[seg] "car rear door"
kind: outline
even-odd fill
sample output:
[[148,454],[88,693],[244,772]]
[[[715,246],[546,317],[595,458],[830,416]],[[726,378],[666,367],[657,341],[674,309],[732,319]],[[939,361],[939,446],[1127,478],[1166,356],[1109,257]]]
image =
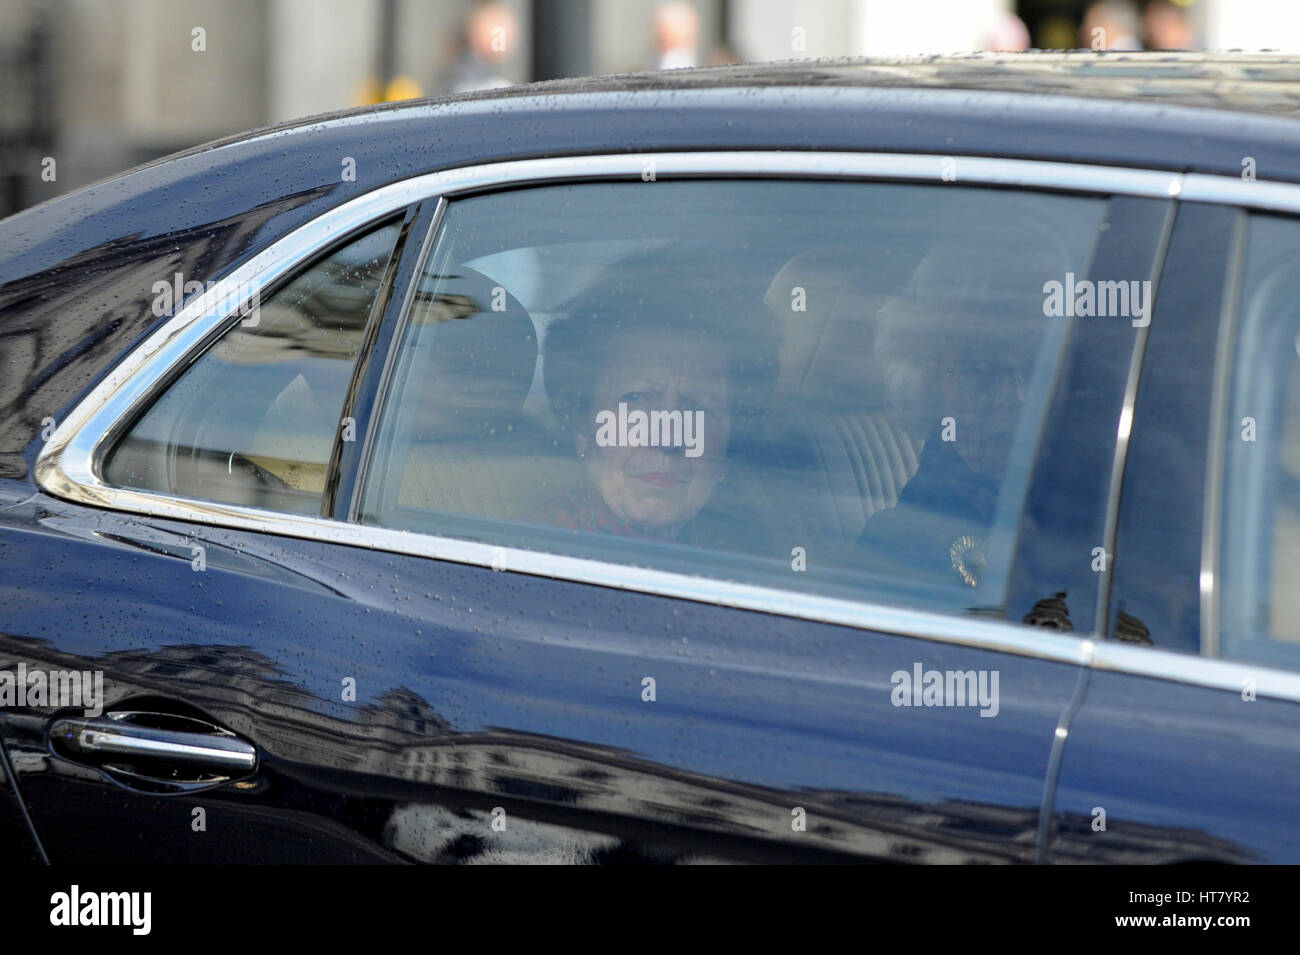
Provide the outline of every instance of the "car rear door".
[[1296,313],[1289,297],[1300,225],[1284,212],[1295,205],[1295,188],[1271,185],[1268,197],[1252,189],[1256,184],[1188,175],[1145,348],[1140,380],[1133,381],[1133,429],[1117,509],[1116,556],[1108,601],[1107,639],[1097,646],[1080,707],[1070,715],[1053,802],[1048,859],[1065,862],[1295,862],[1300,852],[1291,816],[1300,788],[1296,741],[1300,725],[1300,684],[1289,595],[1297,590],[1293,559]]
[[[1106,527],[1105,499],[1087,496],[1111,471],[1135,326],[1049,315],[1044,286],[1155,276],[1169,208],[1159,181],[973,160],[958,186],[931,157],[830,157],[812,178],[786,155],[729,155],[542,162],[431,177],[427,191],[445,195],[407,210],[372,208],[353,233],[398,211],[395,247],[351,340],[331,354],[355,355],[325,466],[308,474],[302,426],[268,443],[268,415],[245,446],[203,391],[159,373],[158,422],[196,421],[183,454],[145,426],[149,412],[105,411],[112,455],[91,467],[97,486],[60,467],[43,473],[58,492],[3,510],[5,573],[38,564],[45,569],[11,604],[0,666],[103,674],[103,713],[139,734],[204,733],[255,755],[254,769],[205,771],[94,752],[69,706],[33,705],[3,714],[4,731],[26,802],[52,861],[688,861],[706,859],[1031,861],[1039,856],[1040,811],[1063,716],[1076,696],[1100,588],[1090,545]],[[796,387],[783,378],[725,477],[743,486],[770,550],[742,554],[542,526],[501,509],[520,486],[535,495],[572,465],[573,445],[544,430],[546,455],[497,424],[504,358],[519,342],[494,335],[522,311],[540,345],[577,287],[628,260],[623,241],[653,266],[668,248],[719,261],[770,279],[768,306],[788,322],[821,321]],[[940,553],[940,584],[888,565],[858,573],[855,542],[874,514],[890,511],[918,465],[887,454],[839,471],[826,436],[892,420],[869,393],[832,405],[876,340],[859,324],[889,301],[924,300],[944,278],[925,271],[953,223],[996,224],[1008,243],[1039,211],[1076,236],[1059,272],[1020,270],[1017,305],[1038,337],[986,560],[979,565]],[[899,209],[928,212],[907,235],[868,227],[849,256],[880,267],[846,272],[835,239],[811,247],[809,208],[849,207],[836,229],[906,221]],[[971,307],[992,315],[1007,290],[980,273],[1015,275],[990,241],[964,243]],[[488,330],[450,353],[421,350],[418,328]],[[245,383],[230,404],[258,391],[265,366],[233,346],[224,358]],[[195,348],[218,332],[233,336],[244,315],[191,327]],[[401,408],[444,429],[415,440],[399,426]],[[713,231],[672,233],[696,207],[710,211]],[[530,365],[517,413],[545,407]],[[272,406],[291,419],[302,389],[275,386]],[[960,581],[983,567],[999,587],[967,595]],[[746,231],[755,219],[788,228],[766,245]],[[335,335],[275,333],[329,351]],[[979,426],[954,406],[956,435]],[[522,217],[555,201],[565,216]],[[504,190],[551,179],[577,186]],[[891,491],[879,461],[903,471]],[[983,189],[1015,179],[1037,188]],[[838,446],[860,455],[869,439]],[[442,391],[438,374],[465,387]]]

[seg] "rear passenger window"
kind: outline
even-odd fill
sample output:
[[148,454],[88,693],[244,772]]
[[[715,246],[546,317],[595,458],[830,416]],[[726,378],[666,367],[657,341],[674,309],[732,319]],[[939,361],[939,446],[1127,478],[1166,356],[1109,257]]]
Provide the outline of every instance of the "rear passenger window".
[[1300,668],[1300,274],[1295,267],[1300,254],[1300,222],[1282,217],[1256,216],[1250,220],[1228,407],[1222,510],[1220,604],[1221,655],[1292,668]]
[[363,522],[466,540],[773,587],[958,612],[1000,610],[1029,473],[1069,322],[1053,316],[1045,285],[1086,275],[1105,209],[1104,199],[960,187],[770,180],[571,184],[488,194],[451,202],[422,273],[402,334],[362,503]]
[[377,229],[331,253],[258,303],[185,370],[131,427],[108,456],[103,474],[110,484],[190,498],[308,514],[320,513],[328,466],[345,398],[383,275],[398,235],[398,223]]

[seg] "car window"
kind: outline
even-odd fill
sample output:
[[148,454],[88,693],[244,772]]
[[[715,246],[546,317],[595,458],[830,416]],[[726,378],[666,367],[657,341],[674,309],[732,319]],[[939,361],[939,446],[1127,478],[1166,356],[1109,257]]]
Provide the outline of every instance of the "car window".
[[1300,669],[1300,275],[1294,267],[1300,252],[1300,220],[1258,215],[1250,220],[1239,304],[1237,344],[1234,352],[1226,423],[1220,564],[1220,628],[1222,656]]
[[1068,329],[1056,288],[1086,275],[1106,206],[1104,199],[974,188],[843,182],[748,180],[565,184],[481,195],[451,202],[423,270],[401,337],[359,515],[362,522],[492,544],[849,598],[955,611],[995,612],[1003,606],[1014,538],[1046,404]]
[[380,283],[399,231],[398,223],[377,228],[317,261],[268,297],[254,297],[255,307],[242,309],[236,322],[177,378],[115,445],[105,462],[104,477],[110,484],[192,498],[309,514],[319,514],[329,461],[345,397]]

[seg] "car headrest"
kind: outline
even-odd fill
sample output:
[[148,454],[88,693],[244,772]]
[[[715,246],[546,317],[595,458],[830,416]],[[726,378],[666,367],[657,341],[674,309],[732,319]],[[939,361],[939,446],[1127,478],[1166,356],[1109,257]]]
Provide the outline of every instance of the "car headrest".
[[1001,231],[953,236],[931,246],[900,293],[889,298],[880,309],[874,346],[877,359],[886,370],[886,391],[891,406],[911,423],[931,421],[948,412],[938,404],[940,392],[931,379],[935,368],[961,359],[1015,364],[1027,379],[1046,329],[1043,286],[1046,281],[1065,278],[1066,255],[1034,233],[1014,237]]
[[781,333],[779,387],[782,392],[814,397],[823,408],[844,401],[860,407],[882,407],[884,400],[882,373],[875,359],[874,342],[878,311],[887,299],[902,288],[915,263],[904,250],[888,249],[868,260],[857,251],[840,246],[815,248],[792,258],[779,270],[766,291],[765,302],[775,317]]
[[535,324],[518,300],[481,272],[462,266],[453,266],[436,279],[435,291],[418,295],[411,322],[431,327],[419,329],[420,351],[410,373],[425,375],[413,437],[417,441],[478,437],[507,429],[519,416],[534,377],[538,353]]

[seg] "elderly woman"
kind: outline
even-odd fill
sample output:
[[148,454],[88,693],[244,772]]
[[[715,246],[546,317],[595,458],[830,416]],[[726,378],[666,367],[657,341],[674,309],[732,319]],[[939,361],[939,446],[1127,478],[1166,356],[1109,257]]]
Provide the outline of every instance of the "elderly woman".
[[902,293],[882,307],[875,345],[887,368],[887,391],[894,408],[927,436],[916,473],[903,488],[895,507],[874,513],[856,543],[857,559],[871,569],[914,574],[968,588],[978,587],[984,579],[989,535],[994,525],[999,494],[1026,397],[1026,384],[1046,329],[1041,290],[1044,275],[1055,275],[1055,256],[1027,252],[1014,271],[991,269],[992,261],[977,242],[940,246],[926,256]]
[[[735,493],[722,493],[728,474],[729,453],[744,439],[749,421],[760,412],[775,374],[775,349],[764,309],[713,278],[711,283],[662,266],[653,273],[620,272],[621,281],[608,283],[583,295],[564,318],[549,326],[544,344],[544,376],[551,405],[584,468],[581,486],[520,517],[524,520],[576,530],[673,541],[720,550],[767,553],[766,543]],[[692,291],[707,288],[707,300]]]

